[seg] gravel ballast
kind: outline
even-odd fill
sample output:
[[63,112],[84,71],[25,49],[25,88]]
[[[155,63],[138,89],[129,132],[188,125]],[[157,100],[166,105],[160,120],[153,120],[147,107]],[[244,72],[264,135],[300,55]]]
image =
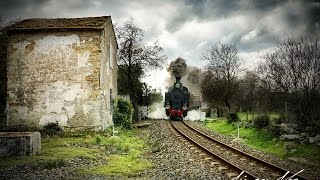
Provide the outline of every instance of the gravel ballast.
[[[100,160],[96,161],[80,157],[68,160],[67,161],[64,167],[59,168],[47,169],[41,168],[31,164],[16,165],[6,168],[0,169],[0,180],[5,179],[149,179],[230,179],[225,171],[220,170],[224,168],[218,164],[214,164],[211,159],[198,149],[178,135],[171,129],[168,120],[151,120],[146,122],[150,123],[150,125],[141,127],[135,126],[141,130],[139,136],[146,141],[146,143],[149,147],[141,157],[152,163],[152,168],[141,171],[138,174],[129,176],[112,176],[85,174],[79,174],[72,171],[74,168],[92,167],[107,163]],[[248,153],[255,155],[268,161],[294,170],[301,168],[300,164],[285,160],[285,161],[268,154],[252,149],[245,145],[231,142],[232,138],[225,137],[209,130],[201,123],[188,121],[187,123],[202,130],[224,142],[240,149]]]
[[224,143],[240,150],[254,156],[276,165],[284,168],[290,171],[295,173],[300,171],[303,170],[303,172],[299,173],[311,179],[319,179],[320,175],[319,169],[318,169],[314,166],[311,164],[300,162],[290,160],[290,158],[286,159],[281,159],[275,156],[252,148],[242,143],[238,143],[231,137],[227,137],[218,133],[215,132],[206,127],[205,126],[203,122],[197,121],[186,121],[187,123],[188,124],[204,132],[214,138]]
[[198,158],[202,154],[198,150],[180,137],[176,136],[170,128],[169,121],[163,120],[152,120],[150,126],[141,128],[141,133],[139,136],[147,141],[146,144],[151,147],[144,153],[142,158],[146,159],[152,163],[152,168],[142,171],[136,175],[129,176],[112,176],[85,174],[78,174],[70,170],[79,167],[81,168],[86,167],[90,167],[102,164],[103,162],[82,158],[76,158],[68,160],[67,159],[64,167],[50,169],[46,169],[30,164],[25,164],[17,165],[6,168],[0,169],[0,179],[79,179],[227,179],[227,176],[222,172],[218,172],[218,167],[214,167],[207,161],[203,159],[206,157]]

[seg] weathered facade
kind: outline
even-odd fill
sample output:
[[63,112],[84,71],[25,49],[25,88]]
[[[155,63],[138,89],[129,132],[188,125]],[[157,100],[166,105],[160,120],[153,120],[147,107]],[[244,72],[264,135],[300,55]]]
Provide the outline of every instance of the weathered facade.
[[9,40],[7,54],[7,76],[8,80],[7,85],[7,126],[24,125],[37,127],[45,124],[49,122],[57,122],[63,126],[91,128],[98,130],[103,129],[112,123],[112,99],[117,96],[117,44],[110,15],[101,17],[76,18],[60,19],[32,19],[24,20],[14,25],[8,30]]

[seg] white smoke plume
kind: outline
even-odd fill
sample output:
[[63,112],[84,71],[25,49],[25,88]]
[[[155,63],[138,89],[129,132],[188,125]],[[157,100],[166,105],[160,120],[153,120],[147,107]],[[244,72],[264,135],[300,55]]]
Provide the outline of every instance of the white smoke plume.
[[148,114],[148,118],[153,119],[169,119],[166,114],[165,111],[164,103],[156,103],[152,104],[152,112]]
[[192,110],[188,112],[188,115],[183,119],[186,120],[195,121],[196,120],[200,120],[201,111],[199,110]]

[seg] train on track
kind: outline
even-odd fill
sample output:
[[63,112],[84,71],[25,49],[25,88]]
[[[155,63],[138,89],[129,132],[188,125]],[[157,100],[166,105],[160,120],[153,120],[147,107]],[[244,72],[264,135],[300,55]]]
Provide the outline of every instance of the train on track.
[[[193,108],[198,107],[200,106],[200,101],[198,100],[194,100],[196,99],[194,95],[189,92],[187,87],[183,86],[181,82],[180,83],[181,77],[177,76],[176,77],[176,81],[173,86],[169,87],[168,91],[165,94],[165,101],[164,105],[166,114],[172,120],[181,120],[188,115],[188,111],[192,109]],[[199,103],[194,103],[198,101],[199,101]]]

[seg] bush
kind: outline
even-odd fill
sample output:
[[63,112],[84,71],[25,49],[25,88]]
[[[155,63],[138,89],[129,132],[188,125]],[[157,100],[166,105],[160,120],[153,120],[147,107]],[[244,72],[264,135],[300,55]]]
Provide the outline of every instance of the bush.
[[280,116],[276,118],[274,118],[274,123],[276,124],[280,124],[286,122],[286,118],[284,114],[280,114]]
[[113,121],[115,126],[121,126],[126,129],[131,129],[132,127],[132,123],[133,107],[131,103],[123,99],[118,99],[117,101],[117,105],[115,109],[114,116],[114,121]]
[[55,135],[62,134],[63,130],[59,125],[57,121],[56,123],[48,123],[42,127],[41,133],[47,135]]
[[237,113],[229,113],[227,120],[228,120],[228,123],[236,122],[239,121],[239,117],[238,117]]
[[100,144],[102,140],[101,136],[100,135],[96,135],[95,139],[95,143],[98,145],[100,145]]
[[275,137],[279,137],[281,133],[280,125],[276,124],[274,126],[271,122],[267,127],[267,132],[271,135]]
[[261,129],[267,127],[270,123],[270,119],[268,115],[264,115],[257,117],[254,121],[254,123],[253,121],[255,127]]

